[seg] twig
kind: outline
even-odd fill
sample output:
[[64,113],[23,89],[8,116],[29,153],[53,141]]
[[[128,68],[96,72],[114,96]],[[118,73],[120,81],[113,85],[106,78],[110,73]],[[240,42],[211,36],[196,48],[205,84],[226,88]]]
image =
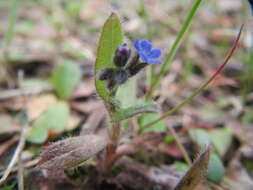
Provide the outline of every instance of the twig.
[[210,181],[206,181],[208,182],[206,183],[217,190],[226,190],[226,189]]
[[[33,160],[27,161],[27,163],[23,163],[23,168],[26,169],[24,168],[29,168],[38,164],[39,159],[38,158]],[[18,167],[16,166],[12,168],[11,173],[16,172],[18,171]],[[5,172],[0,172],[1,177],[4,173]]]
[[192,162],[189,156],[182,143],[179,137],[174,129],[170,124],[169,126],[168,119],[165,119],[165,121],[170,132],[175,139],[176,143],[178,147],[182,153],[184,157],[185,160],[190,167],[192,164]]
[[[21,157],[19,153],[18,158],[18,190],[24,190],[24,180],[23,171],[23,167],[21,163]],[[23,70],[19,70],[18,73],[18,86],[21,90],[21,85],[24,79],[24,72]],[[27,111],[27,104],[28,106],[27,102],[28,102],[25,96],[23,96],[24,102],[24,107]],[[26,128],[26,126],[23,126],[23,128]],[[23,135],[26,136],[26,134]]]
[[20,138],[19,143],[11,160],[1,179],[0,180],[0,185],[3,184],[11,172],[19,157],[24,147],[25,143],[26,135],[27,131],[27,127],[24,126],[22,129]]
[[52,87],[51,86],[47,86],[45,87],[33,89],[14,89],[3,91],[1,91],[0,98],[0,100],[4,100],[17,97],[20,96],[36,95],[39,94],[46,92],[48,92],[52,91]]
[[24,169],[21,162],[20,156],[19,155],[18,166],[18,190],[24,190],[24,174],[23,176]]
[[15,144],[18,139],[17,135],[16,137],[15,135],[14,137],[2,144],[2,146],[0,148],[0,157],[7,149],[8,151],[8,148],[12,146],[14,144]]

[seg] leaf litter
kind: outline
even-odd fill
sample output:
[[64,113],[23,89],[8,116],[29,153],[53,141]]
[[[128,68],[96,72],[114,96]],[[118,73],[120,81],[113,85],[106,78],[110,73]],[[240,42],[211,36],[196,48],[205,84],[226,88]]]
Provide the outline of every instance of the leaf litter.
[[[82,189],[86,188],[93,189],[97,188],[102,189],[173,189],[180,180],[184,182],[183,173],[172,167],[174,162],[184,160],[180,151],[167,129],[166,123],[159,124],[159,128],[147,130],[145,134],[138,134],[138,130],[134,129],[134,121],[127,121],[127,125],[131,126],[123,138],[118,149],[118,155],[129,155],[119,159],[115,167],[115,175],[108,177],[98,175],[95,165],[101,158],[93,155],[101,151],[107,143],[106,137],[98,136],[105,134],[104,130],[98,132],[108,121],[104,120],[106,113],[101,103],[101,99],[94,94],[94,86],[90,64],[95,62],[95,52],[99,36],[100,29],[107,16],[116,9],[123,20],[122,24],[129,39],[144,37],[150,29],[155,44],[166,50],[173,41],[190,6],[190,2],[185,0],[179,2],[145,1],[145,8],[148,14],[147,22],[141,13],[139,1],[131,0],[127,3],[111,2],[94,0],[85,2],[78,2],[85,4],[75,18],[71,13],[67,2],[65,6],[55,3],[53,7],[45,0],[41,4],[26,2],[21,6],[18,12],[16,31],[8,51],[9,55],[8,63],[12,69],[9,76],[1,72],[0,81],[0,93],[8,93],[15,89],[15,96],[5,97],[0,100],[0,153],[2,163],[8,163],[20,130],[25,124],[31,126],[46,109],[58,101],[59,92],[64,91],[60,96],[65,102],[71,115],[75,115],[78,119],[70,131],[65,129],[72,117],[63,117],[69,121],[60,124],[62,129],[46,138],[38,145],[27,143],[21,155],[20,162],[25,166],[29,176],[41,182],[32,184],[34,189]],[[248,54],[247,43],[241,40],[239,49],[221,75],[204,91],[187,106],[168,118],[168,123],[177,131],[189,155],[194,159],[199,151],[199,142],[205,135],[190,132],[204,130],[213,147],[211,153],[209,149],[200,155],[199,160],[206,154],[215,155],[226,171],[223,176],[215,175],[218,179],[203,181],[199,188],[226,189],[226,188],[251,190],[253,185],[252,160],[253,160],[252,147],[253,134],[252,127],[252,88],[248,89],[248,99],[243,93],[247,68],[245,64]],[[220,0],[217,5],[213,2],[206,2],[199,10],[190,30],[171,65],[168,74],[161,80],[161,88],[154,92],[154,98],[161,106],[163,112],[183,101],[192,91],[200,86],[215,70],[224,58],[227,51],[232,45],[236,33],[243,20],[251,15],[241,12],[247,12],[243,2],[235,1]],[[53,85],[57,85],[56,93],[50,89],[34,90],[27,96],[19,86],[18,71],[23,70],[24,74],[24,80],[33,78],[48,81],[54,69],[65,60],[74,62],[79,68],[82,77],[77,74],[74,82],[62,89],[60,83],[67,83],[55,79]],[[85,178],[82,185],[73,184],[72,177],[62,171],[41,172],[45,169],[58,168],[63,165],[57,159],[61,157],[69,157],[67,168],[80,164],[80,173],[76,174]],[[6,29],[7,23],[6,19],[7,13],[3,11],[0,16],[1,37]],[[35,161],[42,150],[42,159],[39,166],[44,169],[35,168],[27,163]],[[138,95],[147,90],[147,84],[143,84],[142,80],[138,80]],[[15,182],[16,173],[14,169],[3,188]],[[88,161],[82,165],[83,159],[78,159],[78,155],[89,151]],[[48,147],[53,147],[59,157],[52,158]],[[135,118],[139,124],[150,119],[147,114],[146,118]],[[73,147],[66,147],[64,143],[73,140]],[[25,150],[33,156],[29,159],[25,159]],[[3,4],[0,9],[5,10],[10,9]],[[94,141],[98,144],[94,147],[89,144]],[[1,176],[8,164],[0,170]],[[14,85],[10,85],[9,77],[14,81]],[[28,186],[32,183],[24,176]],[[3,56],[0,57],[1,63],[5,61]],[[81,132],[82,136],[72,137]],[[227,159],[226,154],[234,155]],[[177,185],[176,189],[185,189]],[[50,144],[57,139],[61,141]],[[0,54],[5,55],[2,48]],[[43,154],[42,146],[46,147]],[[27,6],[33,11],[27,11]],[[172,150],[166,151],[170,146]],[[22,115],[22,110],[27,113]],[[85,144],[80,147],[80,142]],[[213,168],[214,172],[220,171]],[[143,71],[141,78],[145,75]],[[68,92],[74,90],[73,94]]]

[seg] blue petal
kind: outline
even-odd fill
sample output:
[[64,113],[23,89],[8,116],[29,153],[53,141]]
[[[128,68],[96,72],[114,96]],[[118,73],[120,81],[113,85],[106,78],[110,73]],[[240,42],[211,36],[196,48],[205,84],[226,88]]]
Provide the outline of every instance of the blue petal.
[[153,64],[162,64],[162,62],[160,60],[156,59],[148,59],[148,63]]
[[147,53],[151,51],[152,47],[152,45],[150,41],[146,40],[142,40],[140,43],[140,46],[141,50]]
[[136,39],[135,41],[134,39],[134,46],[138,52],[139,51],[141,50],[140,45],[140,40]]
[[160,57],[162,53],[160,49],[156,48],[154,49],[152,49],[149,54],[148,53],[149,58],[156,58]]
[[148,63],[148,58],[145,54],[141,53],[139,54],[142,61]]

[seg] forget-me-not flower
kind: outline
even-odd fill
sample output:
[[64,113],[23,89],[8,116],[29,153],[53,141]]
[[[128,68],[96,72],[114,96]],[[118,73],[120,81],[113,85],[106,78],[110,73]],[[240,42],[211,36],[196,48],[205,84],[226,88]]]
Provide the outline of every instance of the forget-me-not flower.
[[138,39],[134,41],[134,46],[136,49],[139,55],[141,60],[146,63],[155,64],[159,64],[163,63],[161,61],[156,58],[159,58],[161,55],[161,50],[157,48],[152,48],[152,43],[150,41],[146,40],[138,40]]

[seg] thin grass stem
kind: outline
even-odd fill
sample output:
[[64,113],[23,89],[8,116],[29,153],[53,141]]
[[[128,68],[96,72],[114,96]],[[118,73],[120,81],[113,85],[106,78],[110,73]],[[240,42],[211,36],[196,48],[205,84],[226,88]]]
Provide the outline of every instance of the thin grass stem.
[[[174,58],[177,50],[179,47],[182,40],[185,35],[185,34],[191,23],[193,18],[197,11],[202,1],[203,0],[196,0],[193,5],[191,9],[178,34],[168,54],[166,55],[165,60],[159,73],[154,79],[152,82],[151,89],[150,91],[152,91],[152,89],[155,89],[159,83],[159,82],[163,76],[164,76],[167,71],[170,64]],[[150,92],[148,99],[150,99],[152,94]]]

